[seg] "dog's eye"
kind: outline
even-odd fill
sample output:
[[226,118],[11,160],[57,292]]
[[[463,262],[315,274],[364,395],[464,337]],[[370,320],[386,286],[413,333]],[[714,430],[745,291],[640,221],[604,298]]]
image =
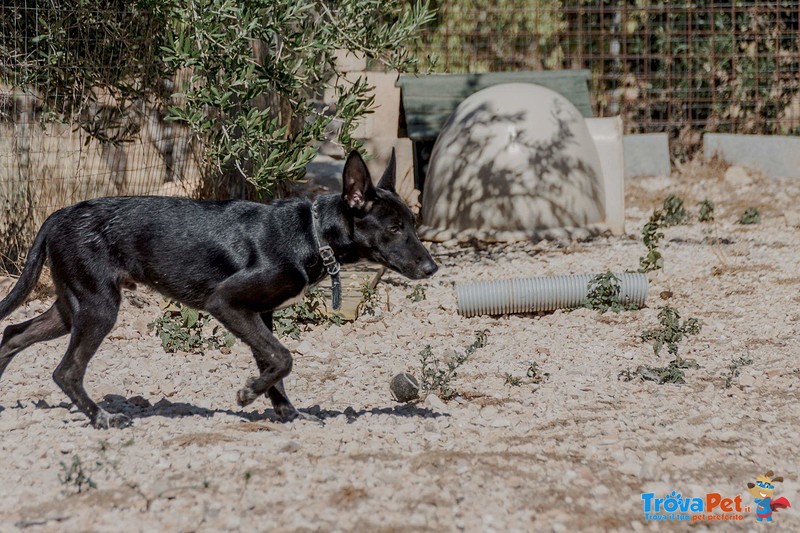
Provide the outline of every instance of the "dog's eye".
[[399,234],[402,232],[402,227],[399,225],[393,225],[389,227],[389,231],[392,233]]

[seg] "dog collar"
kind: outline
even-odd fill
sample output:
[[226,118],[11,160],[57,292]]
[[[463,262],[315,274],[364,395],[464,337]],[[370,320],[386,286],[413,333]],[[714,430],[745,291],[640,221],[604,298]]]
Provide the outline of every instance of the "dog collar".
[[320,230],[319,223],[319,210],[317,201],[313,201],[311,209],[312,215],[313,235],[323,264],[331,278],[332,297],[333,309],[338,310],[341,306],[341,296],[340,265],[331,246],[330,246]]

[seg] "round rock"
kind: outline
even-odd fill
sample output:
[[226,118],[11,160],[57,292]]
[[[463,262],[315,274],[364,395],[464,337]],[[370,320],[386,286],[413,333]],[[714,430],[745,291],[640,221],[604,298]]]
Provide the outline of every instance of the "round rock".
[[408,373],[400,373],[393,377],[390,383],[390,387],[393,397],[400,402],[408,402],[417,399],[419,395],[419,386],[418,382],[414,376]]

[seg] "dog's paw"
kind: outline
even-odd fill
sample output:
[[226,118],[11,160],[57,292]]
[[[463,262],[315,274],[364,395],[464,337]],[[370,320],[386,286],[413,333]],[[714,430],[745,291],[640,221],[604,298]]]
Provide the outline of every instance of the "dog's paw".
[[114,428],[121,429],[129,426],[132,424],[132,420],[128,416],[119,413],[111,414],[102,409],[99,409],[92,424],[97,429],[109,429]]
[[291,405],[277,405],[273,406],[276,414],[280,422],[287,423],[292,421],[300,417],[300,413]]
[[284,423],[287,423],[299,420],[310,422],[323,426],[325,425],[323,420],[316,416],[298,411],[292,407],[288,407],[284,409],[276,409],[276,413],[280,421]]
[[250,377],[246,382],[244,387],[240,389],[237,393],[237,402],[239,406],[243,407],[248,405],[252,403],[258,396],[252,389],[252,385],[257,378]]
[[299,416],[296,420],[301,420],[315,424],[321,427],[325,427],[325,423],[323,419],[314,415],[309,414],[305,413],[299,413],[298,412]]

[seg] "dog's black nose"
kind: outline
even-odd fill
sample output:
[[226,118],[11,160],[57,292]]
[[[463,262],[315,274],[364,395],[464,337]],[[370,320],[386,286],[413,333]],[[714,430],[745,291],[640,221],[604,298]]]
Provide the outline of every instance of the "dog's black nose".
[[429,260],[422,263],[421,269],[425,277],[429,277],[438,271],[438,266],[433,260]]

